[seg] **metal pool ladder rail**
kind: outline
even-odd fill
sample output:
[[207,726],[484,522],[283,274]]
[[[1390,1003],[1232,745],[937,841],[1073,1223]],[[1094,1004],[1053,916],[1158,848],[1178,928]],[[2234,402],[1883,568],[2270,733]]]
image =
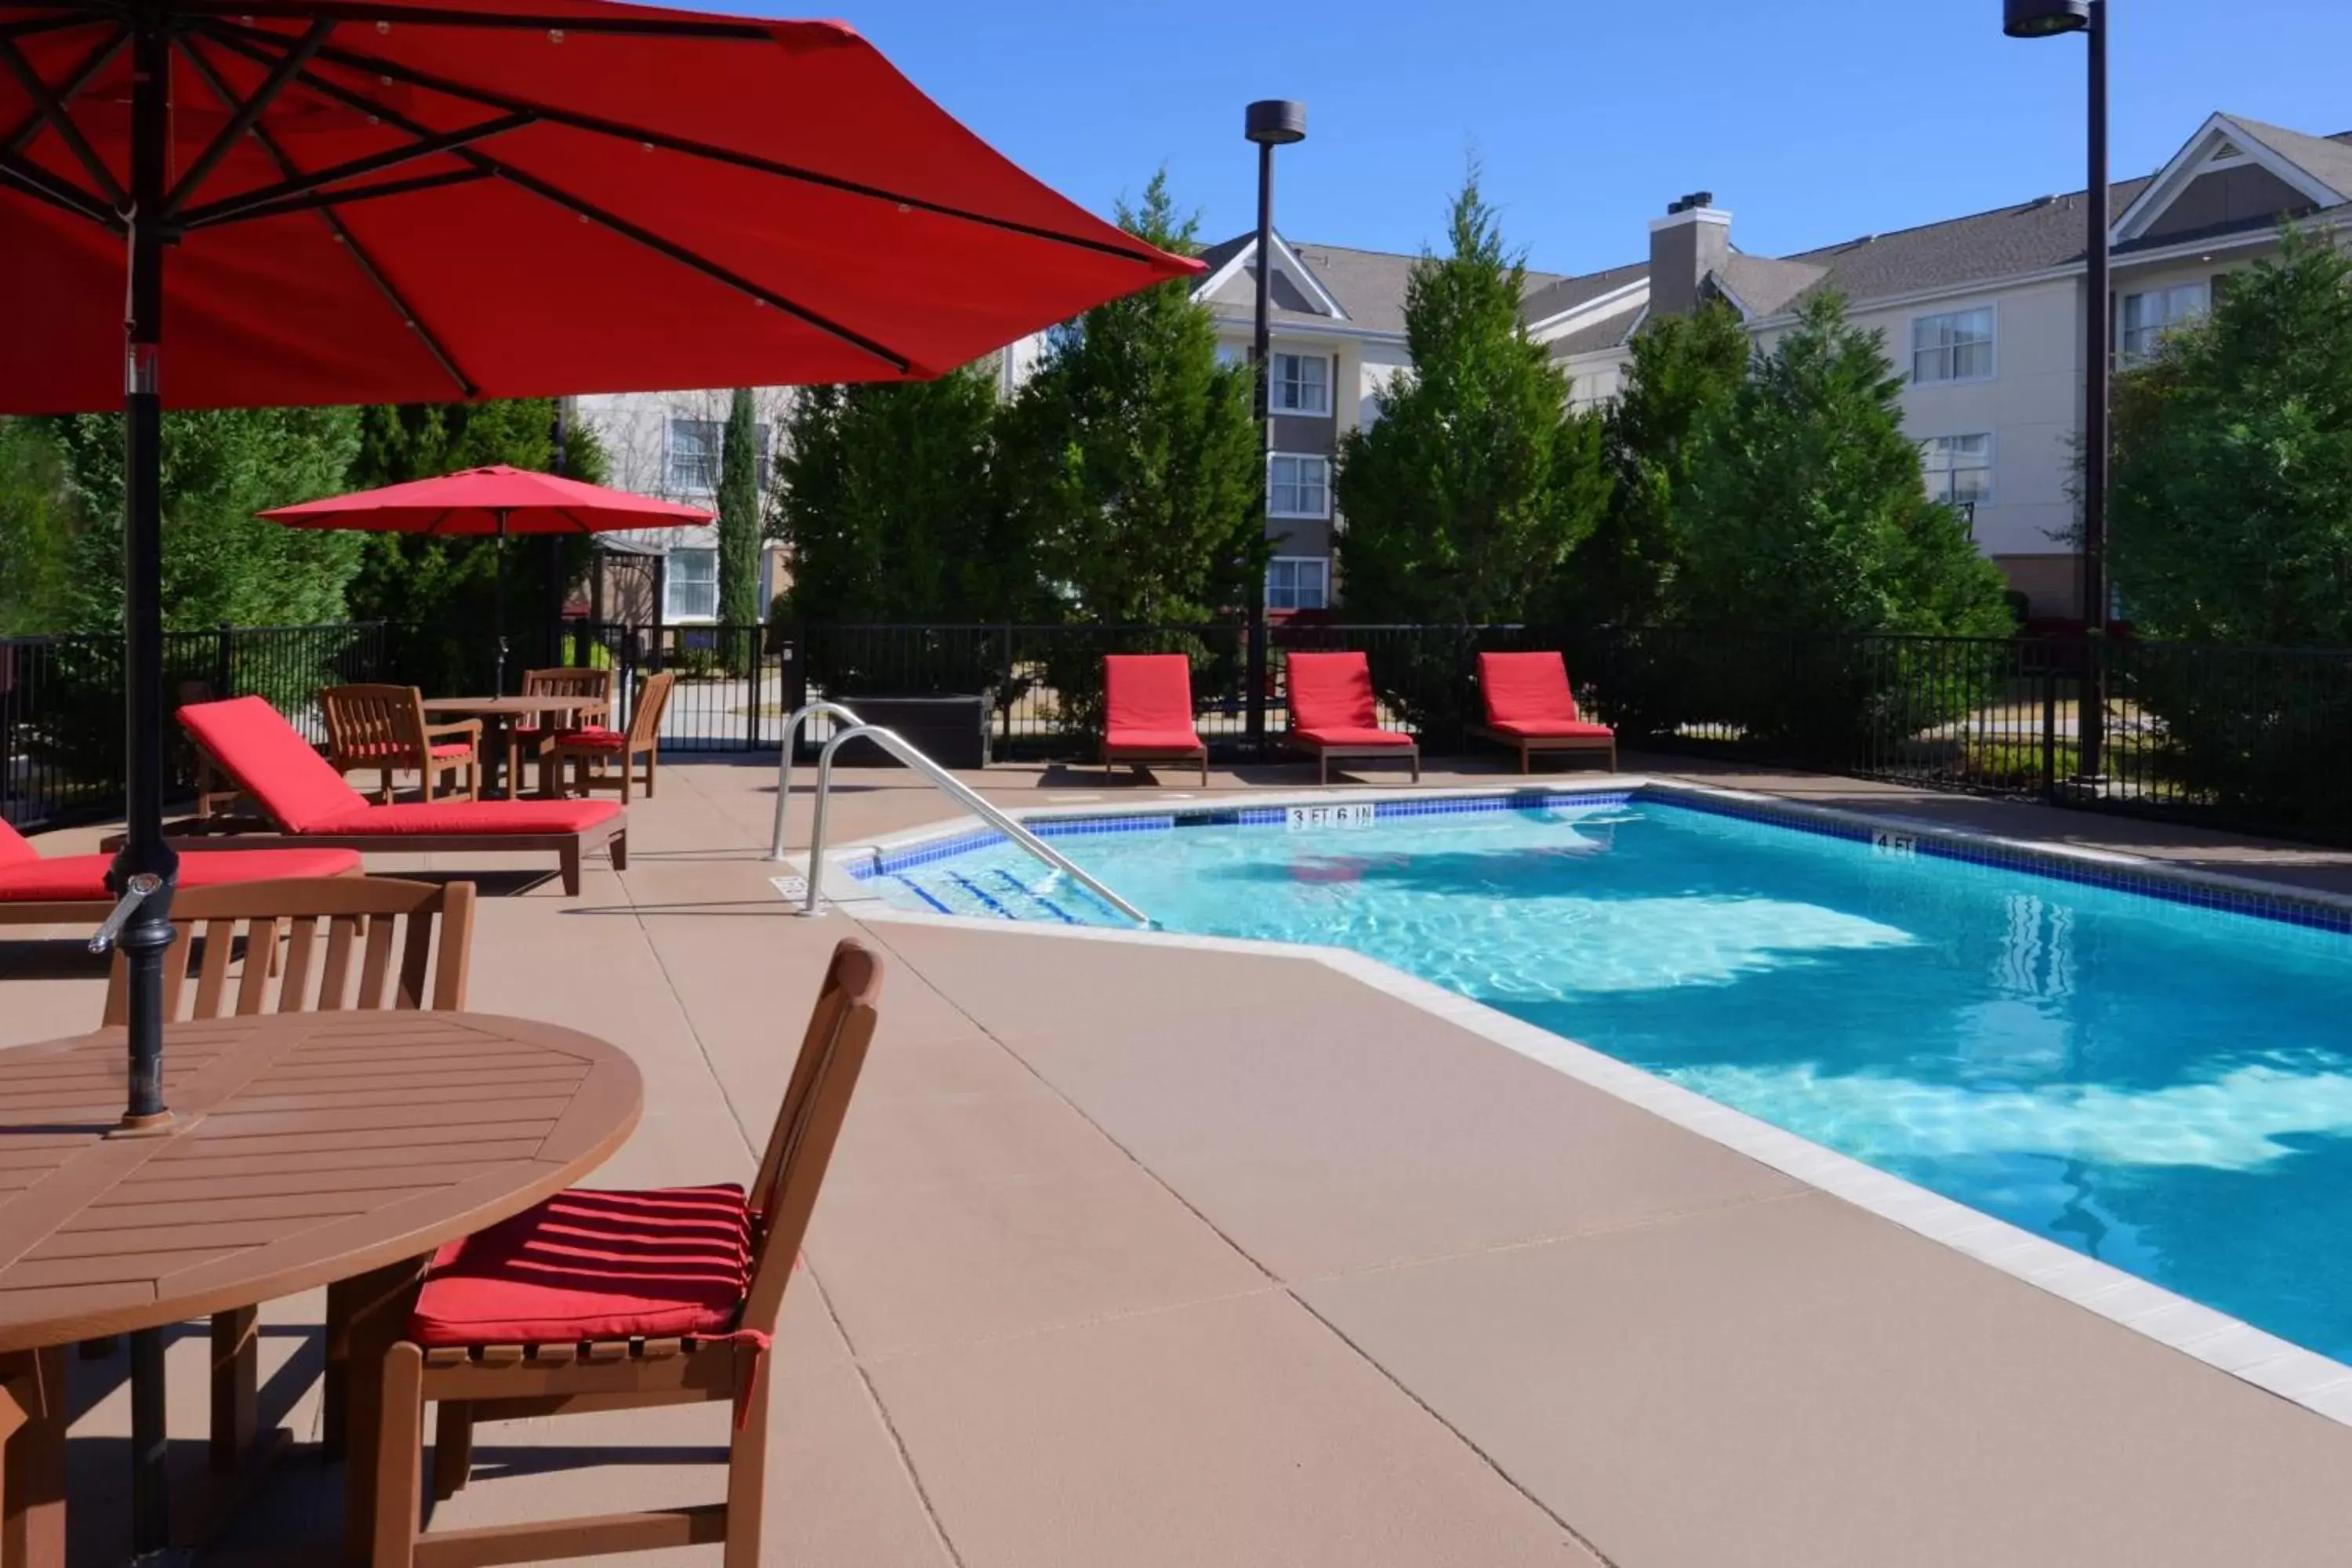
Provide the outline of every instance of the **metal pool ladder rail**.
[[1143,927],[1151,923],[1143,912],[946,771],[891,730],[861,722],[854,712],[837,703],[818,701],[793,712],[786,724],[771,859],[783,859],[793,755],[800,731],[807,720],[821,712],[849,721],[829,738],[820,755],[803,914],[815,915],[821,903],[831,777],[835,753],[848,741],[864,738],[881,748],[959,805],[1038,859],[1067,876],[1114,910]]

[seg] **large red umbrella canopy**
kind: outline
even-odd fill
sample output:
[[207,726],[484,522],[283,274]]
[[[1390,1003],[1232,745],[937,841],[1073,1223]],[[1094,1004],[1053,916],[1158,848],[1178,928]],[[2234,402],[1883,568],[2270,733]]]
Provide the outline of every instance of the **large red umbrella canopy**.
[[710,522],[714,514],[709,510],[591,485],[550,474],[496,465],[271,510],[259,515],[295,527],[400,532],[447,537],[516,534],[583,534],[621,530],[689,526]]
[[[841,23],[772,21],[572,0],[158,0],[169,110],[162,209],[165,404],[174,407],[337,404],[931,377],[1109,298],[1194,269],[1088,215],[998,154],[917,89],[865,40]],[[0,414],[120,407],[133,61],[129,8],[100,0],[0,0]]]

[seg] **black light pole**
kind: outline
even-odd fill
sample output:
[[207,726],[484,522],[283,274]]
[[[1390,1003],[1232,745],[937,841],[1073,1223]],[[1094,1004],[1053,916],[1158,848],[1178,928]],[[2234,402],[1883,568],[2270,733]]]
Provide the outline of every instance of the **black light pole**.
[[2110,450],[2109,429],[2111,367],[2110,231],[2107,123],[2107,0],[2004,0],[2004,33],[2027,39],[2082,31],[2087,45],[2087,110],[2085,383],[2081,575],[2082,615],[2086,637],[2083,694],[2077,718],[2078,772],[2084,781],[2095,783],[2103,770],[2106,671],[2103,643],[2107,618],[2107,589],[2105,565],[2105,507]]
[[[1255,413],[1262,433],[1261,517],[1270,512],[1270,459],[1272,441],[1269,343],[1270,280],[1272,267],[1273,157],[1276,147],[1302,142],[1307,132],[1304,104],[1290,100],[1258,100],[1247,106],[1244,133],[1259,149],[1255,331],[1253,354]],[[1268,654],[1265,574],[1260,572],[1251,591],[1245,732],[1252,755],[1265,754]]]

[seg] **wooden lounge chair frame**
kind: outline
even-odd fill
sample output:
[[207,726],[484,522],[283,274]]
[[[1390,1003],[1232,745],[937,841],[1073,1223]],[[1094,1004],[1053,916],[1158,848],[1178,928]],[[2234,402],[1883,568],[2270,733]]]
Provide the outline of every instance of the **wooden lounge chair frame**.
[[165,824],[166,836],[177,847],[200,847],[207,850],[254,849],[303,847],[351,848],[369,853],[417,855],[477,851],[556,851],[563,892],[577,898],[582,889],[583,858],[600,849],[607,850],[615,871],[627,869],[625,817],[617,816],[576,832],[407,834],[286,834],[266,818],[224,816],[189,819]]
[[[164,958],[163,1017],[201,1019],[316,1011],[406,1009],[463,1010],[466,1005],[476,891],[471,882],[434,883],[350,876],[253,881],[188,889],[174,899],[173,941]],[[212,1319],[211,1466],[216,1473],[234,1472],[255,1445],[257,1399],[257,1310],[251,1305],[216,1312]],[[331,1440],[339,1440],[347,1407],[350,1303],[346,1290],[329,1288],[326,1426]],[[127,1018],[127,968],[118,949],[105,1001],[104,1026],[120,1027]],[[192,998],[185,984],[197,937],[203,941]],[[230,973],[243,934],[243,967],[232,988]]]
[[[406,767],[419,773],[422,800],[434,801],[442,774],[465,774],[461,794],[467,801],[480,798],[482,724],[478,718],[436,724],[426,719],[420,689],[395,685],[362,684],[321,689],[320,705],[330,736],[326,759],[341,773],[374,766],[379,772],[378,801],[389,805],[394,800],[394,772]],[[435,746],[453,737],[463,737],[470,745],[465,756],[442,758],[434,756]]]
[[1329,763],[1334,761],[1393,760],[1401,758],[1410,763],[1412,782],[1418,783],[1421,777],[1421,763],[1418,744],[1408,737],[1404,743],[1385,745],[1327,744],[1286,732],[1285,742],[1290,749],[1300,752],[1315,759],[1318,765],[1318,783],[1328,783]]
[[1470,733],[1517,751],[1520,773],[1529,774],[1531,755],[1535,753],[1568,753],[1582,752],[1605,752],[1609,773],[1617,772],[1617,742],[1614,736],[1523,736],[1480,724],[1472,728]]
[[644,792],[649,799],[655,793],[658,762],[660,722],[671,697],[677,677],[675,671],[661,671],[649,676],[641,687],[620,749],[568,743],[559,735],[549,738],[541,753],[541,794],[557,795],[564,763],[572,763],[573,787],[584,795],[591,786],[589,765],[618,758],[620,766],[619,795],[625,806],[632,801],[633,767],[635,757],[644,755]]
[[[378,1568],[446,1568],[722,1542],[724,1568],[751,1568],[760,1562],[772,1371],[761,1369],[829,1161],[876,1026],[881,963],[860,943],[845,940],[835,951],[748,1200],[754,1220],[751,1279],[737,1329],[732,1336],[425,1348],[406,1340],[391,1346],[384,1362],[373,1562]],[[424,1405],[438,1402],[431,1487],[438,1501],[467,1484],[474,1426],[480,1422],[686,1403],[729,1402],[735,1405],[725,1502],[442,1532],[422,1531]]]

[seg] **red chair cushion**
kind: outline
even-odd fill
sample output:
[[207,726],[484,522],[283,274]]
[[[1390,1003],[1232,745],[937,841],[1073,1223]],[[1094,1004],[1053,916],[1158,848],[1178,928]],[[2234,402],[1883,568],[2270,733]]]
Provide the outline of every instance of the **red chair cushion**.
[[630,1338],[727,1334],[733,1329],[750,1283],[751,1228],[744,1192],[734,1184],[636,1192],[572,1190],[442,1250],[432,1264],[409,1324],[409,1339],[423,1346],[553,1343]]
[[1288,658],[1286,681],[1293,730],[1377,730],[1380,726],[1376,701],[1365,656],[1360,652],[1341,653],[1294,653]]
[[562,747],[618,751],[625,744],[626,737],[623,732],[601,726],[588,726],[557,731],[553,738],[556,744]]
[[1114,752],[1124,751],[1166,752],[1185,752],[1205,751],[1205,746],[1194,730],[1187,729],[1149,729],[1112,730],[1107,739],[1107,749]]
[[[345,749],[338,754],[346,758],[404,757],[413,755],[413,748],[399,742],[382,742],[362,743]],[[435,758],[461,758],[472,756],[475,749],[471,742],[436,742],[430,750]]]
[[249,696],[219,701],[184,705],[177,711],[180,722],[240,787],[282,828],[290,833],[328,832],[331,824],[367,809],[367,802],[262,697]]
[[5,867],[37,858],[37,852],[28,841],[4,819],[0,819],[0,867]]
[[1496,728],[1579,723],[1580,717],[1559,652],[1481,653],[1478,657],[1479,683],[1489,725]]
[[623,807],[615,801],[555,800],[498,800],[490,801],[438,801],[364,806],[359,813],[335,819],[316,831],[331,835],[362,835],[566,834],[582,832],[621,814]]
[[1613,731],[1610,726],[1580,720],[1577,721],[1531,721],[1525,722],[1494,721],[1488,727],[1497,733],[1525,739],[1555,739],[1574,738],[1613,739]]
[[[362,858],[351,849],[200,850],[183,852],[178,885],[192,888],[272,879],[336,877],[358,870]],[[32,859],[0,866],[0,902],[111,902],[115,895],[106,888],[105,878],[113,857],[93,854]]]
[[1198,744],[1190,683],[1190,660],[1182,654],[1109,656],[1104,659],[1107,708],[1106,733],[1111,746],[1190,746]]
[[1402,732],[1374,727],[1328,725],[1307,729],[1295,729],[1292,732],[1296,737],[1321,746],[1408,748],[1415,745],[1412,737]]

